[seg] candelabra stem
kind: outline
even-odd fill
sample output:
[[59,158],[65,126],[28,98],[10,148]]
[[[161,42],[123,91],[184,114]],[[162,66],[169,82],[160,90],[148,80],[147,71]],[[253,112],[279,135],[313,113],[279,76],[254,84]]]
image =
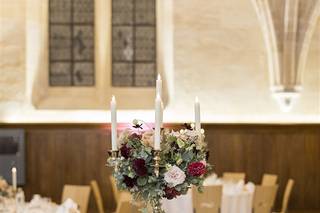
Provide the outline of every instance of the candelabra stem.
[[114,171],[117,172],[118,170],[118,165],[119,151],[117,150],[111,150],[108,152],[110,156],[110,162],[109,166],[111,163],[111,166],[114,166]]
[[158,176],[159,178],[160,161],[160,152],[159,150],[155,150],[154,153],[154,163],[155,161],[154,166],[154,172],[157,178]]

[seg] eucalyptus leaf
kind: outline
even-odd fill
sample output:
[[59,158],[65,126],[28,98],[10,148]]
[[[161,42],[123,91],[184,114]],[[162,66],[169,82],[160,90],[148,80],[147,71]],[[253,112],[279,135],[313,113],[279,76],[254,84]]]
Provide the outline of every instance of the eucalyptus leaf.
[[146,185],[147,181],[148,183],[148,178],[146,177],[140,177],[137,179],[137,183],[139,186],[143,186]]

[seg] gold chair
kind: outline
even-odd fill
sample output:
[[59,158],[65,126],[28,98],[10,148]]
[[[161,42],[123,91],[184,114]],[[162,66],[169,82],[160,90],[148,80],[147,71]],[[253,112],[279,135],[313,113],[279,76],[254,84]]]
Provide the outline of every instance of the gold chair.
[[218,213],[220,209],[221,205],[222,195],[222,187],[221,185],[217,185],[215,186],[204,186],[203,193],[198,192],[197,188],[193,187],[192,190],[193,205],[196,213]]
[[120,193],[118,189],[116,184],[116,180],[111,176],[109,176],[110,184],[111,182],[112,193],[114,197],[116,204],[117,206],[120,197]]
[[78,204],[80,212],[82,213],[86,213],[87,212],[90,195],[90,186],[71,185],[64,185],[62,196],[62,202],[63,202],[69,198],[73,200],[74,202]]
[[135,206],[132,202],[132,197],[130,193],[129,192],[119,191],[117,187],[115,179],[111,176],[109,176],[109,179],[111,183],[112,192],[115,199],[116,205],[116,209],[115,213],[129,213],[127,212],[134,213],[138,213],[140,212],[139,209],[140,208],[138,204],[135,204]]
[[223,172],[223,177],[222,177],[224,181],[226,181],[237,182],[241,180],[245,180],[245,173],[228,172],[225,172],[224,174]]
[[104,209],[103,202],[100,190],[96,180],[92,180],[90,183],[94,196],[98,210],[99,213],[103,213],[105,212]]
[[265,186],[269,186],[276,185],[278,176],[277,175],[269,174],[264,174],[263,176],[261,185]]
[[268,186],[263,186],[259,185],[255,187],[255,190],[253,200],[253,212],[256,213],[270,213],[274,205],[275,200],[278,188],[278,185]]
[[283,198],[282,204],[281,213],[285,213],[287,212],[287,208],[288,206],[289,200],[292,190],[294,184],[294,180],[293,179],[289,179],[286,186]]

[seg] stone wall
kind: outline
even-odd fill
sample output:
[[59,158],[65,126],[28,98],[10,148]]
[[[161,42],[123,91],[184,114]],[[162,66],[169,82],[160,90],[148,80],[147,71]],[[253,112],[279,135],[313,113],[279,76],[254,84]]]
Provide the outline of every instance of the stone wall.
[[[168,103],[164,117],[165,121],[172,122],[192,121],[193,117],[193,102],[195,96],[199,96],[202,105],[202,118],[206,122],[320,122],[320,18],[318,22],[309,53],[306,69],[303,75],[303,90],[300,97],[290,113],[283,113],[272,96],[270,89],[266,51],[261,28],[252,4],[250,0],[241,1],[235,0],[221,1],[203,0],[199,1],[189,0],[175,0],[173,4],[173,24],[174,28],[173,43],[173,63],[174,67],[173,84],[173,89],[168,92]],[[25,1],[17,0],[0,0],[0,122],[107,122],[109,118],[105,110],[38,110],[33,107],[26,93],[26,81],[28,74],[26,67],[25,42],[26,36]],[[154,118],[152,111],[127,110],[119,113],[119,121],[128,122],[133,118],[138,117],[150,122]]]

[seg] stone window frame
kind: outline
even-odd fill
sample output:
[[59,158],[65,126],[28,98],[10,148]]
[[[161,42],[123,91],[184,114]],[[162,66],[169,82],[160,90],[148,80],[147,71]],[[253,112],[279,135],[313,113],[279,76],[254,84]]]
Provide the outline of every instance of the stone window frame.
[[[91,87],[50,87],[49,83],[48,60],[48,8],[49,0],[27,0],[26,7],[26,92],[27,98],[35,108],[42,109],[108,109],[111,96],[116,95],[119,109],[154,109],[155,87],[112,87],[112,65],[111,61],[112,51],[111,34],[112,30],[111,25],[111,0],[95,0],[95,43],[95,86]],[[172,0],[162,0],[156,1],[157,39],[156,43],[157,69],[162,76],[163,82],[163,99],[165,106],[168,99],[169,91],[173,91],[173,49]]]

